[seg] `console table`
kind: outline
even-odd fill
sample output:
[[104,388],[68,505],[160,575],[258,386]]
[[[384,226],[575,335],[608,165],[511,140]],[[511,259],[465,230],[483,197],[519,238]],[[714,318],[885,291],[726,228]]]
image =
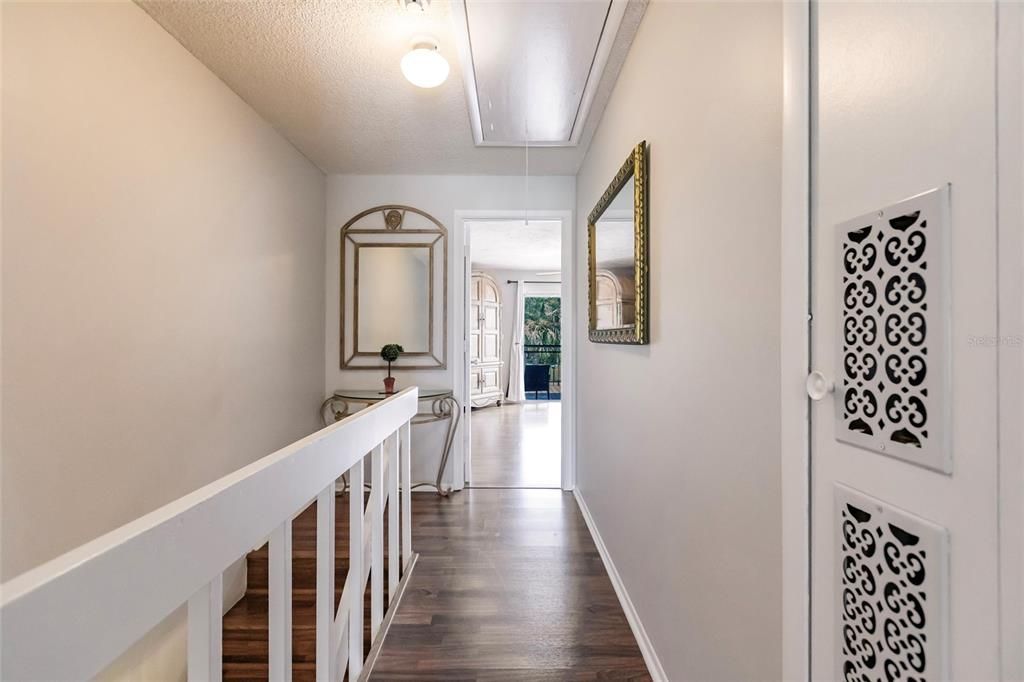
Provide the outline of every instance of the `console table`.
[[[420,388],[418,397],[421,402],[430,402],[430,412],[415,416],[411,423],[415,425],[447,420],[448,426],[435,483],[421,483],[413,485],[412,488],[433,485],[440,496],[446,496],[452,491],[443,487],[442,477],[450,455],[461,414],[461,408],[451,389],[440,389]],[[367,389],[338,389],[323,402],[320,409],[320,415],[324,426],[342,419],[351,414],[350,405],[354,404],[367,406],[381,401],[392,395],[379,390]]]

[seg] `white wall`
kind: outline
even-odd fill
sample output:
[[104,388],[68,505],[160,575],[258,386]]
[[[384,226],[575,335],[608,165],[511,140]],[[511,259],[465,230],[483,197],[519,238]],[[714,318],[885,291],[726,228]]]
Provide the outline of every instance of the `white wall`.
[[246,464],[314,430],[322,392],[324,176],[138,7],[128,2],[3,4],[3,392],[2,573],[5,580]]
[[501,299],[501,327],[502,331],[501,342],[501,357],[504,363],[501,369],[501,386],[503,391],[507,391],[509,379],[509,360],[511,347],[513,339],[513,330],[516,298],[517,294],[515,284],[510,284],[509,280],[523,280],[553,282],[559,282],[559,275],[538,275],[536,270],[502,270],[483,268],[474,268],[474,271],[484,272],[489,275],[498,283]]
[[637,347],[594,344],[586,340],[585,324],[579,331],[578,486],[669,680],[779,679],[781,672],[779,377],[779,285],[781,97],[781,3],[651,2],[577,180],[578,318],[586,321],[586,217],[635,143],[645,138],[650,144],[651,344]]
[[[433,216],[449,230],[449,292],[447,369],[409,371],[400,369],[393,371],[399,387],[416,384],[425,387],[452,387],[462,359],[461,347],[462,331],[456,329],[453,305],[453,287],[463,287],[463,281],[456,281],[454,223],[455,211],[523,211],[527,206],[533,210],[572,210],[575,202],[575,178],[570,176],[535,177],[530,179],[528,199],[523,177],[489,176],[384,176],[332,175],[327,180],[326,243],[326,388],[329,393],[338,388],[379,388],[386,373],[381,370],[341,370],[339,366],[339,247],[340,229],[350,218],[364,209],[383,204],[400,204],[413,206]],[[444,429],[443,423],[414,427],[413,479],[418,482],[433,481],[440,458]],[[461,448],[461,436],[456,438],[456,448]],[[454,450],[450,462],[459,461]],[[448,467],[449,480],[453,480],[452,467]]]

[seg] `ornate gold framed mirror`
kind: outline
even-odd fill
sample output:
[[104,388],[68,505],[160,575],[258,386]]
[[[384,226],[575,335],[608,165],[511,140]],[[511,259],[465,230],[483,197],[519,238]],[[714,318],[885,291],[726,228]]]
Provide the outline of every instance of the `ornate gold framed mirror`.
[[631,152],[588,217],[589,338],[592,342],[626,344],[648,344],[649,337],[648,170],[648,150],[646,142],[642,140]]
[[340,229],[340,367],[344,369],[382,369],[387,367],[379,355],[382,345],[393,343],[401,345],[405,350],[393,367],[409,369],[446,368],[447,325],[447,230],[439,221],[419,209],[400,205],[384,205],[371,208],[356,215]]

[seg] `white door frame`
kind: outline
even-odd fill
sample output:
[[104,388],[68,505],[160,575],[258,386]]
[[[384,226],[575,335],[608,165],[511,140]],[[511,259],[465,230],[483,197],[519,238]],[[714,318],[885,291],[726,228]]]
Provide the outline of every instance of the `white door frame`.
[[[450,310],[454,311],[455,338],[460,345],[453,355],[455,397],[463,407],[462,434],[457,434],[450,477],[453,488],[458,490],[465,487],[467,458],[471,434],[468,383],[468,331],[466,320],[468,303],[466,295],[467,283],[472,269],[467,248],[468,237],[467,222],[521,220],[525,217],[522,209],[510,210],[455,210],[453,237],[453,286]],[[575,264],[576,250],[575,229],[572,210],[531,210],[528,215],[530,220],[560,221],[562,228],[561,261],[561,310],[562,359],[561,416],[561,488],[569,492],[575,488],[576,396],[576,285]]]
[[1020,418],[1024,410],[1024,309],[1024,6],[1018,2],[1002,1],[997,4],[997,153],[998,325],[999,436],[999,504],[1001,671],[1003,680],[1024,679],[1024,574],[1024,429]]
[[809,0],[783,3],[783,114],[781,228],[780,408],[782,527],[782,676],[784,680],[809,680],[810,671],[810,410],[804,382],[810,368],[810,288],[810,155],[811,9]]

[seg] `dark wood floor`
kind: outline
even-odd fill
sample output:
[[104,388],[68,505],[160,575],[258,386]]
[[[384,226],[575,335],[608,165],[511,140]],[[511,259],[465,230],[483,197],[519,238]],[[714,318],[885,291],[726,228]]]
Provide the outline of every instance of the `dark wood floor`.
[[[461,491],[446,499],[427,493],[413,495],[413,545],[420,557],[372,675],[373,680],[644,680],[651,679],[596,549],[572,495],[556,490],[485,489]],[[249,588],[245,597],[224,617],[224,680],[267,680],[267,547],[248,555]],[[295,680],[313,680],[315,659],[315,507],[309,508],[293,522],[293,667]],[[337,507],[336,600],[347,573],[347,503],[340,498]]]
[[421,555],[373,672],[372,680],[650,680],[641,655],[588,530],[572,495],[557,490],[469,489],[447,499],[414,497],[414,549]]

